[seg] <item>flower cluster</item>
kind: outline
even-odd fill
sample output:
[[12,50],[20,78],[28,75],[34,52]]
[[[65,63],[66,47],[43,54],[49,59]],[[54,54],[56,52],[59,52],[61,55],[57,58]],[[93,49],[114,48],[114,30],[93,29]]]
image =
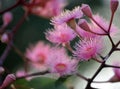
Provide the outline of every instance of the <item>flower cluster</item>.
[[[76,6],[74,9],[70,10],[63,10],[66,4],[66,0],[28,0],[30,1],[23,0],[19,0],[16,4],[9,8],[0,12],[0,13],[4,13],[2,16],[3,25],[0,28],[0,36],[1,42],[7,44],[7,46],[0,58],[0,75],[4,74],[4,72],[8,73],[7,72],[2,66],[11,49],[13,49],[24,61],[24,70],[20,70],[15,74],[17,75],[11,74],[9,73],[4,80],[0,79],[1,84],[0,89],[5,89],[11,84],[15,81],[21,79],[21,78],[25,78],[31,81],[31,76],[42,75],[48,73],[52,74],[59,75],[59,77],[58,81],[65,77],[65,79],[69,77],[70,76],[74,75],[78,76],[86,81],[87,81],[87,85],[85,89],[96,89],[91,86],[92,85],[90,84],[95,82],[99,83],[98,81],[94,81],[94,80],[99,73],[100,73],[103,68],[109,67],[113,68],[114,75],[107,81],[102,81],[105,82],[120,82],[120,64],[119,62],[115,63],[112,65],[107,64],[107,60],[109,60],[110,56],[116,51],[120,51],[119,44],[120,46],[120,39],[118,42],[114,42],[113,37],[118,33],[118,29],[113,23],[114,16],[119,4],[119,0],[111,0],[110,3],[111,16],[109,22],[103,18],[103,17],[98,14],[93,14],[91,9],[89,5],[85,4],[83,4],[80,6]],[[14,42],[14,38],[16,33],[22,24],[29,14],[32,14],[46,18],[51,18],[51,23],[50,23],[53,27],[49,29],[48,29],[44,32],[47,42],[39,41],[35,44],[31,44],[26,50],[24,54],[15,46]],[[79,65],[82,61],[87,62],[91,61],[92,60],[99,63],[100,65],[99,67],[91,78],[87,78],[79,73]],[[25,14],[23,16],[13,29],[9,30],[10,31],[6,30],[7,27],[13,19],[13,16],[11,12],[6,12],[20,5],[22,5],[23,9],[25,10]],[[109,41],[110,43],[110,50],[107,51],[109,52],[104,53],[104,50],[108,50],[105,48],[107,48],[104,42],[104,39]],[[38,71],[40,71],[39,72],[31,74],[27,73],[29,72],[28,66],[29,67]],[[51,44],[48,43],[49,40]],[[12,87],[14,88],[14,84]]]
[[54,73],[57,73],[61,75],[70,75],[75,72],[75,71],[77,67],[77,60],[70,58],[66,52],[67,51],[63,48],[57,47],[50,47],[50,45],[48,45],[42,42],[38,42],[36,45],[32,46],[28,49],[27,48],[26,54],[25,54],[29,61],[31,61],[31,62],[34,66],[38,66],[36,67],[41,69],[42,67],[43,69],[43,64],[45,68],[46,66],[46,70],[47,68],[50,72]]
[[25,10],[29,11],[29,12],[38,16],[41,16],[46,18],[50,18],[50,17],[58,15],[62,10],[65,6],[66,4],[66,0],[30,0],[30,3],[32,4],[25,4],[24,6]]

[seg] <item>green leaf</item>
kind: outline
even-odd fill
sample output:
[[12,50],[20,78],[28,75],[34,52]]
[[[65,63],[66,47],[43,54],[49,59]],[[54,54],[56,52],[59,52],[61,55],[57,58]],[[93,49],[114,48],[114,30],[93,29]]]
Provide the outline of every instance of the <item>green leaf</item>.
[[65,77],[60,77],[57,81],[56,79],[55,86],[57,87],[64,86],[64,83],[68,78],[69,77],[71,76],[67,76]]
[[31,87],[31,88],[38,89],[66,89],[65,86],[62,85],[61,87],[61,85],[57,87],[55,85],[56,80],[51,78],[41,77],[36,78],[32,79],[29,83]]
[[15,81],[14,84],[17,89],[30,89],[30,87],[28,81],[24,79],[22,79]]

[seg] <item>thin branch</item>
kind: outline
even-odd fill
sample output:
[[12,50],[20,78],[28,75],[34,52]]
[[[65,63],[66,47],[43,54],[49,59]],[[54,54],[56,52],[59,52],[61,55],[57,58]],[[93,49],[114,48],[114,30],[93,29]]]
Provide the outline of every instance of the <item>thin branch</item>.
[[118,41],[118,44],[117,42],[116,46],[117,48],[120,43],[120,41]]
[[91,83],[92,83],[94,79],[99,73],[103,68],[105,63],[105,60],[103,63],[102,62],[100,66],[91,79],[89,79],[88,83],[85,89],[91,89]]
[[94,18],[90,19],[97,24],[96,25],[100,27],[107,35],[108,32],[97,22]]
[[113,41],[111,36],[110,35],[109,33],[108,35],[107,35],[112,45],[113,48],[115,45]]
[[25,12],[25,13],[21,18],[17,24],[13,29],[12,31],[13,35],[17,32],[22,24],[25,20],[28,15],[28,12]]
[[115,51],[120,51],[120,48],[116,48]]
[[90,32],[96,35],[104,36],[108,34],[105,33],[101,34],[103,33],[98,33],[94,32],[91,30],[87,31]]
[[109,67],[116,68],[120,68],[120,66],[117,66],[105,64],[104,68],[105,66],[106,68]]
[[112,12],[110,22],[108,29],[109,35],[110,33],[110,31],[112,24],[114,16],[114,12],[113,14]]
[[26,75],[18,77],[16,77],[16,80],[29,77],[40,75],[48,74],[50,72],[48,71],[42,71],[44,72],[39,72]]
[[76,75],[86,81],[90,80],[89,79],[79,73],[76,73]]
[[23,1],[24,0],[19,0],[16,2],[17,3],[12,6],[0,12],[0,14],[2,14],[15,8],[19,6],[20,5],[22,5]]
[[9,53],[11,49],[11,45],[9,44],[8,44],[0,58],[0,66],[2,66]]
[[25,61],[27,61],[28,60],[20,50],[12,43],[12,47],[17,54]]
[[98,58],[94,58],[92,59],[99,63],[103,63],[105,61],[101,60],[97,59]]

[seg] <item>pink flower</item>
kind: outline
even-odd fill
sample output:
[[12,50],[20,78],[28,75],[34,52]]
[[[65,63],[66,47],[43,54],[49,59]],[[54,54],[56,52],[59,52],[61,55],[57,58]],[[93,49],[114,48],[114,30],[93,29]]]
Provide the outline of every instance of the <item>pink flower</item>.
[[[118,68],[113,68],[113,70],[115,74],[114,73],[115,77],[117,77],[119,80],[120,82],[120,69]],[[116,62],[115,64],[114,62],[114,66],[120,66],[120,62]]]
[[[28,73],[23,69],[21,69],[17,71],[15,75],[17,76],[15,77],[22,77],[28,75]],[[33,78],[33,77],[32,76],[30,77],[24,78],[29,81]]]
[[25,9],[29,10],[30,12],[36,15],[41,16],[47,18],[49,18],[57,15],[61,13],[62,10],[66,4],[65,5],[66,1],[67,0],[30,0],[33,2],[30,2],[35,4],[29,6],[25,6]]
[[40,42],[38,42],[38,43],[33,46],[34,45],[30,46],[31,47],[27,49],[25,56],[30,60],[33,65],[37,67],[41,67],[46,66],[46,61],[47,61],[49,56],[50,46],[45,44],[46,43]]
[[75,47],[76,50],[73,52],[75,57],[78,57],[76,58],[82,61],[87,61],[91,59],[92,58],[94,58],[98,56],[98,53],[99,55],[102,51],[103,46],[100,38],[88,38],[90,39],[85,39],[76,44]]
[[[109,82],[119,82],[120,80],[120,68],[113,68],[114,75],[109,79]],[[119,67],[120,66],[120,62],[116,61],[117,62],[114,62],[113,66],[118,66]]]
[[6,26],[12,21],[13,17],[12,13],[11,12],[8,12],[4,13],[2,17],[3,21],[3,26]]
[[20,70],[16,72],[16,76],[19,77],[21,77],[27,75],[27,74],[24,70]]
[[59,44],[71,41],[72,40],[76,37],[76,35],[72,29],[65,24],[61,24],[63,25],[58,25],[53,28],[55,29],[49,30],[44,34],[46,34],[46,38],[50,41],[54,43],[58,43]]
[[83,14],[79,6],[78,7],[74,7],[76,8],[71,11],[69,10],[64,11],[59,15],[52,18],[52,20],[51,20],[53,24],[57,24],[58,25],[69,22],[70,20],[77,19],[81,18],[83,15]]
[[53,48],[49,55],[50,55],[49,58],[48,62],[47,60],[48,67],[50,71],[50,72],[55,73],[61,74],[60,75],[60,76],[73,74],[76,70],[77,66],[77,61],[73,59],[71,61],[71,59],[66,53],[65,49],[61,48]]
[[[93,15],[93,17],[97,22],[98,23],[107,31],[108,31],[109,23],[107,21],[97,14],[98,15]],[[92,24],[89,26],[91,26],[91,30],[97,33],[105,34],[105,32],[92,21]],[[116,34],[117,30],[117,26],[116,28],[113,24],[111,27],[110,34],[112,35]]]

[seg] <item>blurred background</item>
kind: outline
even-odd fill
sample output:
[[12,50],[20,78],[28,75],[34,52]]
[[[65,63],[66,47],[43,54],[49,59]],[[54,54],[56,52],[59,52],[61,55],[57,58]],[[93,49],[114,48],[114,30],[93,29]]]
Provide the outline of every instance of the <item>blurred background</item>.
[[[44,32],[49,28],[53,28],[52,27],[50,24],[50,20],[34,15],[30,15],[27,19],[22,25],[15,36],[14,44],[18,47],[24,54],[26,49],[30,44],[33,44],[39,41],[44,41],[48,42],[45,38]],[[74,7],[82,4],[83,3],[89,4],[95,14],[98,13],[109,21],[110,15],[110,11],[109,0],[68,0],[68,3],[66,7],[64,8],[69,9],[75,8]],[[16,54],[12,49],[11,51],[4,63],[4,67],[8,69],[11,72],[15,72],[19,67],[23,66],[23,61],[20,56]],[[35,89],[47,89],[51,87],[54,80],[48,78],[44,78],[40,77],[40,80],[36,79],[33,79],[29,84],[24,82],[26,81],[24,80],[21,81],[23,82],[18,81],[18,83],[28,86],[29,85]],[[90,77],[94,74],[99,65],[99,64],[93,61],[88,61],[90,62],[84,62],[80,63],[80,65],[79,72],[85,76]],[[86,81],[74,76],[71,77],[66,80],[68,81],[64,83],[69,86],[73,86],[74,88],[75,89],[84,89],[84,88],[86,85]],[[7,29],[11,30],[16,24],[24,13],[24,11],[22,7],[17,7],[10,12],[12,12],[14,17],[12,22],[11,22],[7,28]],[[102,81],[104,81],[111,77],[113,74],[112,70],[110,69],[104,69],[98,76],[95,80],[98,81],[104,80]],[[98,87],[101,89],[119,89],[120,87],[120,83],[110,84],[112,83],[108,83],[106,84],[92,84],[92,86],[97,87]],[[0,0],[0,11],[4,10],[4,9],[8,8],[14,4],[15,4],[16,0]],[[120,18],[120,8],[118,8],[118,10],[115,16],[114,23],[118,28],[120,28],[120,24],[119,26],[120,20],[117,18]],[[111,56],[109,61],[108,62],[110,65],[114,60],[118,60],[120,58],[119,53],[116,53]],[[0,43],[0,56],[4,50],[6,46],[6,44]],[[106,47],[109,48],[110,46],[108,41],[105,41]],[[120,40],[119,34],[115,37],[114,38],[116,42],[119,38]],[[2,25],[2,15],[0,15],[0,25]],[[62,86],[58,89],[66,89],[66,88]],[[28,89],[26,88],[21,88],[24,89]],[[74,78],[74,82],[73,80]]]

